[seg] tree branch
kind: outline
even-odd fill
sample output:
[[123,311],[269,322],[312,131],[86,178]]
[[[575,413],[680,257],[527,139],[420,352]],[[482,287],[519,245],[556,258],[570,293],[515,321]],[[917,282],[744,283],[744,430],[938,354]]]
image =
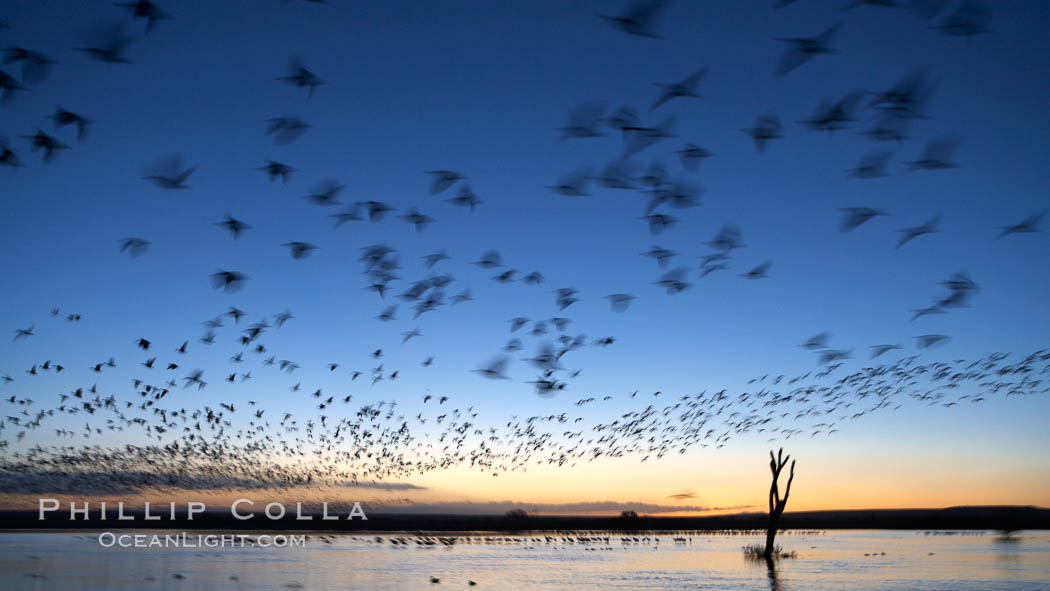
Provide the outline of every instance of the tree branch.
[[794,476],[794,471],[795,463],[796,462],[792,461],[790,471],[789,479],[786,488],[784,497],[782,503],[784,505],[786,505],[790,492],[791,486]]

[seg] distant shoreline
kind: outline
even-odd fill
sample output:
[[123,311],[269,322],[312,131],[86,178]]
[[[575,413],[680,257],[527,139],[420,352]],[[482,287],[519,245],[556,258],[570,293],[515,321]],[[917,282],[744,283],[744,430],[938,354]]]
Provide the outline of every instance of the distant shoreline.
[[[119,521],[111,517],[101,521],[97,512],[92,510],[88,520],[71,521],[68,514],[48,514],[42,522],[36,510],[0,510],[0,531],[152,529],[249,531],[282,530],[360,532],[515,532],[538,531],[639,531],[660,532],[683,531],[739,532],[746,530],[764,530],[767,520],[766,514],[756,513],[694,517],[653,517],[641,516],[634,518],[579,516],[532,515],[523,518],[500,515],[470,515],[371,513],[366,520],[323,521],[318,513],[311,522],[288,518],[277,520],[266,519],[259,511],[253,519],[239,520],[222,511],[209,511],[187,521],[184,513],[176,513],[176,520],[143,521],[139,511],[135,520]],[[938,509],[894,509],[785,512],[778,527],[782,530],[886,529],[891,530],[1050,530],[1050,509],[1030,506],[975,506]]]

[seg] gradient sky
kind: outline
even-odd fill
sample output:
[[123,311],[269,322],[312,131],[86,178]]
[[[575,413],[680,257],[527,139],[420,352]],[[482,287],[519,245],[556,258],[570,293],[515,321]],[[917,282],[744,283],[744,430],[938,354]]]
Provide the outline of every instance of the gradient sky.
[[[775,11],[769,2],[673,2],[658,26],[662,40],[625,36],[594,15],[620,12],[624,2],[281,2],[165,2],[172,16],[144,35],[142,21],[132,22],[131,64],[101,64],[74,50],[86,28],[128,15],[108,2],[8,2],[0,11],[0,45],[37,49],[56,61],[48,78],[0,106],[0,130],[25,167],[0,170],[0,261],[4,331],[36,326],[31,339],[0,339],[0,372],[17,378],[0,392],[53,405],[61,392],[96,382],[107,392],[128,395],[145,356],[166,360],[185,339],[191,343],[183,369],[204,368],[210,387],[174,393],[185,406],[252,399],[278,412],[314,413],[313,388],[363,401],[396,399],[406,417],[435,410],[421,400],[429,392],[479,412],[479,424],[501,427],[512,416],[559,413],[604,421],[648,403],[654,390],[672,398],[705,390],[746,391],[748,378],[816,370],[815,355],[797,346],[815,333],[831,331],[833,347],[855,350],[851,368],[865,365],[870,344],[900,343],[912,354],[916,335],[938,333],[953,339],[923,359],[976,359],[994,350],[1024,356],[1049,344],[1050,236],[1046,231],[994,240],[999,229],[1050,206],[1050,50],[1050,4],[996,2],[991,32],[968,39],[942,35],[907,11],[864,7],[839,14],[842,1],[805,0]],[[1050,462],[1045,451],[1050,402],[1045,394],[947,408],[917,404],[843,423],[838,434],[786,442],[800,466],[790,509],[1050,503]],[[724,446],[642,464],[634,457],[499,476],[459,468],[413,478],[429,499],[561,503],[610,500],[674,504],[669,495],[693,490],[692,503],[712,507],[765,504],[769,437],[751,433]],[[593,99],[636,106],[647,123],[676,115],[675,135],[634,157],[643,167],[656,160],[704,187],[701,207],[669,211],[682,221],[659,236],[649,235],[640,194],[594,187],[591,198],[566,198],[543,188],[574,168],[605,165],[622,150],[618,136],[558,141],[570,108]],[[486,381],[471,371],[494,357],[509,338],[509,318],[546,319],[557,314],[573,318],[572,334],[616,337],[615,345],[572,353],[564,363],[583,372],[554,398],[539,398],[528,384],[534,370],[516,360],[507,381]],[[821,100],[857,90],[882,91],[923,66],[938,89],[905,142],[878,143],[857,133],[870,125],[871,110],[862,111],[860,123],[829,136],[800,126]],[[400,250],[405,280],[424,277],[421,256],[443,248],[453,257],[436,268],[455,277],[449,296],[468,286],[476,300],[413,319],[405,303],[391,324],[373,319],[390,303],[365,290],[359,247],[383,242]],[[211,348],[198,344],[202,322],[235,305],[252,321],[289,309],[297,317],[266,340],[271,351],[302,366],[292,377],[261,366],[261,357],[246,353],[255,379],[245,384],[223,384],[238,346],[229,327]],[[419,210],[437,220],[421,234],[394,215],[380,223],[354,222],[333,230],[329,211],[301,198],[328,177],[344,183],[343,202],[372,199]],[[820,56],[785,77],[773,77],[783,38],[814,35],[841,20],[835,55]],[[966,270],[982,287],[970,307],[911,321],[911,313],[946,293],[938,282]],[[728,221],[741,227],[746,247],[734,253],[730,271],[697,278],[698,257],[711,251],[704,245]],[[460,170],[484,203],[472,214],[428,193],[428,169]],[[142,180],[144,166],[173,152],[198,168],[185,191],[164,191]],[[948,134],[963,138],[953,170],[903,172],[929,139]],[[640,254],[656,244],[682,253],[668,268],[687,265],[693,288],[671,297],[654,284],[664,270]],[[486,249],[498,249],[509,267],[545,274],[542,286],[496,283],[472,262]],[[674,82],[709,65],[699,99],[675,99],[649,115],[660,82]],[[295,113],[314,126],[295,143],[278,147],[264,133],[266,118]],[[785,136],[759,155],[743,130],[769,109],[785,124]],[[277,81],[296,54],[327,83],[312,94]],[[864,153],[894,149],[887,178],[860,180],[846,175]],[[95,120],[84,144],[46,119],[58,105]],[[45,164],[23,138],[39,127],[71,146]],[[843,235],[837,207],[881,207],[890,213]],[[233,295],[211,289],[207,277],[220,268],[242,271],[252,279]],[[689,141],[714,152],[695,175],[682,169],[673,153]],[[894,249],[899,230],[939,214],[942,231]],[[377,347],[398,381],[349,381],[348,368],[368,372]],[[289,183],[269,183],[259,168],[270,158],[296,167]],[[227,212],[253,226],[237,242],[215,225]],[[24,369],[47,358],[62,362],[68,372],[31,378]],[[152,241],[147,254],[130,259],[117,245],[129,235]],[[558,314],[551,289],[578,288],[581,302]],[[307,240],[320,248],[305,260],[292,260],[282,243]],[[628,311],[614,314],[602,296],[622,292],[639,296]],[[771,259],[770,278],[747,282],[738,275]],[[0,453],[52,441],[45,428]],[[100,377],[86,368],[113,356],[120,366]],[[48,317],[52,307],[83,316],[78,324]],[[577,408],[576,400],[607,395],[615,400]],[[139,336],[155,342],[147,356],[134,348]],[[424,335],[401,345],[401,332],[418,327]],[[79,429],[83,416],[54,422]],[[107,442],[142,441],[126,433]]]

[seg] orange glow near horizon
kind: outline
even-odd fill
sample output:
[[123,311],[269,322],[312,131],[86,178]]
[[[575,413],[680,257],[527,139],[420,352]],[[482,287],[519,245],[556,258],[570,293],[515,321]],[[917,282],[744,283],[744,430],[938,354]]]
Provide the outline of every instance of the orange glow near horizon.
[[[425,504],[437,512],[451,512],[441,507],[452,502],[462,511],[463,503],[474,503],[475,512],[500,512],[492,504],[507,502],[541,514],[617,514],[619,510],[580,510],[571,507],[589,503],[617,504],[625,509],[634,504],[659,508],[637,511],[641,514],[706,515],[748,512],[765,512],[770,482],[769,467],[752,454],[728,453],[694,457],[682,456],[627,466],[623,460],[605,460],[572,467],[537,467],[521,472],[499,474],[459,468],[424,474],[408,482],[417,488],[387,490],[365,487],[302,488],[281,490],[207,491],[197,492],[177,491],[97,496],[0,494],[0,506],[7,508],[36,508],[39,496],[63,500],[122,501],[129,507],[141,507],[142,501],[183,503],[194,499],[220,508],[241,497],[252,499],[258,511],[269,501],[292,502],[360,502],[390,505]],[[936,508],[965,505],[1030,505],[1050,507],[1050,471],[1019,462],[1001,461],[996,464],[973,464],[957,468],[953,465],[932,467],[919,460],[858,453],[854,450],[813,453],[807,449],[798,463],[787,511],[914,508]]]

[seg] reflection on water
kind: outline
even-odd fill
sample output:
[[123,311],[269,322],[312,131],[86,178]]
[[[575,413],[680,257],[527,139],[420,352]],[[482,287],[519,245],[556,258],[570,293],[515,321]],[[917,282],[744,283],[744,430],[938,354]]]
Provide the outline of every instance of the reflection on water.
[[779,583],[776,561],[772,559],[765,559],[771,591],[781,591],[782,587]]
[[681,534],[624,540],[617,534],[512,536],[501,534],[461,536],[426,546],[412,536],[378,536],[307,535],[306,548],[103,548],[96,533],[0,533],[0,589],[129,589],[417,589],[432,586],[431,577],[446,586],[465,587],[474,580],[476,589],[700,589],[796,591],[801,590],[1050,590],[1050,532],[1022,532],[1017,542],[997,543],[994,534],[935,536],[913,531],[842,531],[778,537],[786,551],[798,551],[798,557],[770,563],[745,559],[740,547],[761,540],[744,536],[704,536]]

